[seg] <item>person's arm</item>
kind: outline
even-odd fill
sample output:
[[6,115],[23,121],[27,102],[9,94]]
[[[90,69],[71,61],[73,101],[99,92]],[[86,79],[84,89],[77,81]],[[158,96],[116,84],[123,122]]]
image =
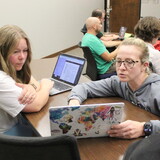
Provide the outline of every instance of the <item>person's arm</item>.
[[106,61],[110,62],[111,61],[116,57],[117,53],[117,49],[116,49],[112,52],[110,54],[101,40],[94,39],[96,40],[92,41],[92,45],[90,46],[93,51],[98,55],[102,57],[101,58],[105,60]]
[[40,83],[37,81],[36,81],[32,76],[29,84],[16,83],[17,86],[23,89],[21,94],[18,99],[21,105],[22,104],[29,104],[33,102],[36,97],[36,93],[40,88]]
[[40,86],[37,92],[36,93],[36,97],[32,103],[28,104],[27,103],[22,111],[25,112],[37,112],[41,110],[43,106],[47,103],[49,96],[49,92],[50,90],[53,86],[53,81],[52,81],[48,79],[42,79],[40,83]]
[[102,41],[106,47],[116,47],[122,43],[122,41],[106,41],[102,40]]
[[103,53],[100,55],[104,60],[109,62],[113,60],[114,60],[117,55],[117,50],[116,48],[113,52],[109,53],[107,51]]
[[[144,124],[147,122],[141,122],[129,120],[123,122],[122,123],[117,125],[113,125],[109,131],[108,132],[109,136],[112,137],[116,137],[120,138],[129,139],[137,138],[143,136],[145,136],[144,129]],[[151,135],[154,134],[159,134],[160,132],[160,121],[158,120],[151,120],[150,123],[152,124]]]
[[22,88],[17,86],[15,81],[8,75],[3,72],[1,72],[0,75],[1,75],[0,86],[1,86],[0,93],[0,108],[13,117],[16,117],[22,110],[28,112],[36,112],[40,110],[46,103],[48,99],[49,95],[49,92],[53,85],[53,84],[54,83],[47,79],[42,80],[40,84],[39,89],[36,93],[36,97],[34,101],[30,104],[20,104],[20,101],[19,103],[18,99],[24,90]]
[[40,82],[39,82],[32,76],[31,75],[31,79],[29,83],[36,91],[39,91],[40,87]]
[[109,37],[105,36],[102,36],[100,39],[103,41],[112,41],[114,39],[112,37],[108,36]]
[[77,99],[73,99],[69,100],[69,101],[68,105],[71,106],[79,106],[80,104],[79,100]]
[[141,122],[129,120],[128,120],[126,121],[125,121],[117,125],[113,125],[109,131],[108,132],[108,133],[110,137],[114,137],[126,139],[130,139],[137,138],[143,136],[145,136],[144,130],[144,126],[145,122]]
[[152,134],[159,134],[160,132],[160,120],[150,120],[150,121],[152,124]]
[[0,74],[1,79],[0,82],[0,108],[13,117],[15,117],[22,111],[25,106],[24,104],[20,104],[18,100],[18,99],[22,92],[22,89],[16,85],[15,84],[16,82],[8,75],[2,72]]
[[104,41],[112,41],[119,38],[119,35],[113,34],[104,34],[100,39]]
[[[82,102],[88,98],[100,97],[113,96],[117,96],[119,95],[115,93],[113,89],[115,85],[115,88],[117,83],[118,82],[117,77],[118,76],[113,76],[110,78],[97,81],[93,81],[76,85],[72,90],[70,94],[68,99],[69,105],[78,105],[82,103]],[[114,84],[112,83],[116,83],[116,84]],[[75,101],[72,101],[73,100]]]

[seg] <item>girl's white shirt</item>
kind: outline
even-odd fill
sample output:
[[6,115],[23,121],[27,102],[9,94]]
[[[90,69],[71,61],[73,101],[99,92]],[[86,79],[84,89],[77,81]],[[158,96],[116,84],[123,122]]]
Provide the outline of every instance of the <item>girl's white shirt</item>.
[[1,71],[0,72],[0,133],[2,133],[6,131],[12,127],[17,123],[18,123],[18,114],[22,111],[25,106],[25,105],[19,103],[18,98],[20,95],[22,91],[22,89],[15,85],[16,82],[8,75],[5,72]]
[[149,59],[152,63],[153,67],[153,71],[156,73],[160,75],[160,52],[159,51],[155,49],[153,45],[149,43],[146,43],[148,47],[149,51]]

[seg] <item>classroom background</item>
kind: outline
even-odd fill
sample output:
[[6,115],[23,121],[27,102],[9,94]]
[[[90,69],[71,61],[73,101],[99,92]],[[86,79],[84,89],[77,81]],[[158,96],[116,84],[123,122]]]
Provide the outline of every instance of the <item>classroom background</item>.
[[[93,9],[100,8],[104,9],[104,0],[69,0],[65,1],[53,0],[16,0],[12,1],[8,0],[0,0],[1,7],[0,14],[0,27],[6,24],[12,24],[17,25],[23,29],[27,34],[30,38],[33,50],[33,58],[38,59],[55,53],[63,50],[77,45],[83,35],[80,31],[85,21],[90,15]],[[160,16],[159,7],[160,9],[160,0],[141,0],[141,16],[155,16],[159,18]]]

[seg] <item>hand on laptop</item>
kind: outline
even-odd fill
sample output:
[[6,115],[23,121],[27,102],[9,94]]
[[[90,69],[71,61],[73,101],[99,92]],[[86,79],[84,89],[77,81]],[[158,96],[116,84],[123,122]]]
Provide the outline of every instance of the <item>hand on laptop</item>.
[[40,86],[43,87],[48,88],[48,90],[51,90],[54,84],[54,82],[52,80],[48,79],[42,79],[40,82]]
[[69,106],[79,106],[80,104],[80,102],[76,99],[71,99],[69,102]]
[[141,122],[130,120],[126,120],[128,121],[125,121],[117,125],[113,125],[109,131],[108,132],[108,133],[110,137],[114,137],[126,139],[131,139],[141,137],[139,136],[144,136],[144,134],[143,130],[144,124],[146,122]]

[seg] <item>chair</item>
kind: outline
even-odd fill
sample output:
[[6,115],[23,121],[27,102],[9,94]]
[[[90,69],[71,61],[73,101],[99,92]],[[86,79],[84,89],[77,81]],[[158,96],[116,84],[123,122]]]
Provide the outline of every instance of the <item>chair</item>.
[[85,59],[86,57],[87,62],[86,73],[87,77],[88,75],[92,81],[94,81],[102,79],[111,77],[112,75],[116,75],[116,71],[115,73],[107,73],[102,75],[98,75],[98,72],[96,62],[93,55],[92,54],[92,53],[89,47],[85,46],[81,46],[81,42],[79,42],[78,45],[81,49],[82,48],[84,54],[83,55]]
[[60,136],[55,138],[51,136],[49,137],[25,137],[11,136],[0,134],[0,159],[5,160],[54,160],[80,160],[80,157],[77,145],[77,142],[75,138],[70,136]]
[[109,52],[113,52],[116,48],[115,46],[111,47],[106,47],[106,48]]
[[81,47],[83,51],[84,55],[84,58],[86,58],[87,62],[86,70],[86,74],[90,77],[90,79],[94,81],[97,80],[98,80],[98,75],[97,66],[94,58],[89,48],[90,47]]

